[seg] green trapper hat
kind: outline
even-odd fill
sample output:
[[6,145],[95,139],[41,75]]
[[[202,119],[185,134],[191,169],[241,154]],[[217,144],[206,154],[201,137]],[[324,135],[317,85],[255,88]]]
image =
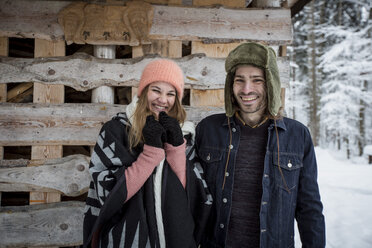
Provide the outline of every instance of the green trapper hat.
[[270,47],[256,43],[245,43],[240,45],[230,52],[225,62],[225,69],[227,73],[225,84],[225,109],[227,117],[232,117],[236,111],[236,107],[234,107],[232,101],[233,99],[232,90],[236,67],[239,65],[244,65],[246,64],[258,67],[264,70],[267,90],[268,98],[268,111],[273,116],[277,116],[281,103],[280,92],[281,94],[281,86],[275,51]]

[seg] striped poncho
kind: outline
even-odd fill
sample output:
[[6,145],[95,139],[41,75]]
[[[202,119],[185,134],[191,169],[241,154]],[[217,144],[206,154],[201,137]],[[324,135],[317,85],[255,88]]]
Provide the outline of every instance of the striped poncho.
[[193,132],[185,135],[187,141],[186,156],[186,187],[184,188],[166,160],[162,163],[161,170],[158,166],[137,193],[127,200],[127,182],[125,174],[125,170],[132,165],[144,148],[140,146],[129,151],[127,129],[131,124],[125,113],[119,113],[110,121],[104,124],[101,130],[91,158],[90,171],[92,179],[87,197],[84,222],[84,247],[153,247],[182,248],[197,247],[203,234],[204,227],[208,217],[212,201],[204,180],[201,166],[194,154],[193,141]]

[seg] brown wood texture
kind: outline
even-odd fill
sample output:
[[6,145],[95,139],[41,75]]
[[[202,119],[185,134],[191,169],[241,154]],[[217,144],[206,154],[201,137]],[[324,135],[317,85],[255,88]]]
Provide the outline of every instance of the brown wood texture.
[[207,42],[229,42],[246,40],[257,41],[265,41],[270,44],[289,44],[292,40],[292,36],[290,14],[290,10],[284,9],[233,9],[221,7],[217,8],[174,7],[168,6],[156,6],[154,9],[154,17],[153,24],[150,31],[150,37],[157,39],[200,40]]
[[[93,104],[26,104],[2,103],[0,110],[0,146],[6,145],[8,146],[33,145],[34,147],[48,145],[94,145],[98,136],[99,131],[103,123],[111,119],[116,113],[125,111],[125,105]],[[222,108],[212,107],[185,107],[187,114],[187,119],[195,123],[199,122],[203,118],[211,114],[224,112]],[[53,155],[51,150],[40,148],[39,152],[42,154],[42,158],[56,156],[57,154]]]
[[[34,83],[33,92],[33,103],[64,103],[64,85],[46,85],[38,83]],[[51,41],[45,40],[35,39],[35,48],[34,57],[41,57],[65,56],[65,41]],[[31,149],[31,159],[59,158],[63,156],[63,149],[62,145],[56,145],[40,146],[34,143]],[[30,192],[30,204],[39,204],[44,203],[57,202],[61,200],[61,194],[53,192],[52,193]]]
[[[4,57],[0,58],[0,83],[19,82],[28,82],[32,81],[47,85],[54,84],[58,84],[68,86],[80,91],[84,91],[105,85],[108,86],[137,86],[143,69],[151,61],[160,57],[155,55],[147,55],[144,57],[129,59],[114,59],[110,60],[98,58],[82,53],[71,56],[48,58],[23,59],[19,58],[8,58]],[[222,44],[205,44],[192,42],[192,50],[196,52],[203,52],[208,55],[199,54],[195,54],[172,60],[178,63],[184,72],[185,76],[185,87],[204,90],[209,89],[219,89],[223,88],[225,79],[224,58],[238,44],[228,44],[224,48]],[[282,87],[286,87],[290,79],[289,72],[289,59],[286,57],[280,57],[278,61]],[[178,47],[174,54],[179,55]]]
[[[224,106],[224,89],[225,79],[226,74],[225,72],[222,78],[215,77],[210,80],[214,80],[214,85],[220,83],[224,85],[218,89],[211,89],[207,90],[199,89],[191,89],[190,96],[191,94],[190,105],[195,106],[215,106],[220,107]],[[198,53],[203,52],[209,58],[218,58],[223,61],[223,63],[220,68],[224,73],[224,63],[225,59],[230,52],[239,45],[239,43],[221,44],[204,44],[198,41],[194,41],[192,44],[192,53]]]
[[65,202],[15,207],[4,207],[0,208],[0,247],[6,247],[53,246],[62,246],[64,247],[81,245],[83,241],[83,230],[84,202],[71,201]]
[[[290,10],[286,9],[252,9],[240,8],[242,9],[221,7],[215,8],[154,5],[154,15],[152,25],[149,34],[149,39],[176,40],[202,40],[212,42],[217,42],[222,41],[228,42],[246,40],[250,40],[265,41],[271,44],[290,44],[292,40],[292,34],[290,14]],[[2,7],[2,11],[8,14],[0,17],[0,36],[30,38],[36,38],[54,40],[63,40],[63,32],[61,27],[57,21],[57,13],[72,2],[56,1],[33,1],[19,0],[17,1],[7,1]]]
[[245,6],[246,1],[244,0],[193,0],[193,5],[196,6],[207,6],[222,5],[227,7],[240,8],[238,7],[244,8]]
[[172,40],[171,41],[165,40],[151,40],[152,44],[148,45],[134,46],[132,48],[132,56],[133,58],[137,58],[145,55],[156,54],[161,55],[159,56],[164,57],[175,58],[182,57],[182,41]]
[[10,90],[9,91],[7,95],[7,100],[10,101],[15,98],[21,94],[22,94],[27,91],[33,87],[33,83],[23,83],[19,85],[18,85]]
[[[9,44],[9,39],[6,37],[0,37],[0,56],[8,56]],[[2,102],[6,102],[7,98],[7,84],[1,84],[0,82],[0,103]],[[2,146],[0,146],[0,159],[2,159],[4,154],[4,150]],[[0,194],[0,203],[1,201],[1,192]]]
[[[27,162],[28,167],[0,168],[0,191],[5,192],[28,192],[32,191],[47,192],[55,192],[69,196],[78,196],[88,191],[90,179],[89,171],[89,158],[83,155],[73,155],[62,158],[43,160],[41,162],[32,160]],[[36,164],[38,166],[28,166]]]
[[[6,37],[0,37],[0,56],[8,56],[9,46],[9,39]],[[7,98],[7,84],[0,84],[0,103],[5,102],[6,102]],[[0,146],[0,159],[3,159],[4,157],[4,147],[2,146]],[[0,190],[0,203],[1,205],[2,194]]]

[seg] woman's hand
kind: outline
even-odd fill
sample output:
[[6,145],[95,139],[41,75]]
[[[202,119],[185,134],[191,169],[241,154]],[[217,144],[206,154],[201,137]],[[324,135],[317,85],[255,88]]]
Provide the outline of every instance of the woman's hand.
[[153,115],[148,115],[150,116],[147,116],[145,125],[142,131],[142,132],[144,139],[144,143],[150,146],[161,148],[163,148],[163,145],[166,140],[166,131],[162,125],[157,121],[155,119]]
[[159,122],[164,128],[166,132],[167,143],[168,143],[174,146],[178,146],[184,143],[182,131],[179,123],[176,119],[169,116],[164,112],[160,112],[159,117]]

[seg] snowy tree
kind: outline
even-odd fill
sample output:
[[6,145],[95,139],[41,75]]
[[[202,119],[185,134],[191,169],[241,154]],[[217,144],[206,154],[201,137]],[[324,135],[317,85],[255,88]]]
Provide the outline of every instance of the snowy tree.
[[[311,3],[298,15],[293,19],[294,27],[294,37],[293,48],[289,50],[292,61],[292,81],[289,91],[287,113],[292,117],[297,118],[304,115],[299,114],[302,110],[307,112],[308,120],[303,122],[309,126],[316,144],[318,138],[322,146],[334,145],[339,149],[347,150],[347,156],[361,154],[363,146],[372,142],[372,112],[371,108],[372,100],[371,90],[372,86],[372,23],[371,8],[372,2],[368,0],[319,0]],[[301,98],[309,108],[300,109],[304,104],[297,103]]]
[[[365,27],[357,26],[352,26],[332,25],[325,27],[321,30],[327,40],[331,40],[335,43],[322,55],[320,67],[326,75],[326,81],[322,87],[322,94],[321,99],[322,103],[321,116],[323,133],[332,137],[324,137],[327,143],[336,141],[339,149],[343,143],[349,157],[350,153],[360,155],[365,144],[365,108],[371,105],[372,96],[370,91],[367,91],[368,80],[371,80],[372,70],[372,40],[369,34],[372,27],[370,21],[365,21],[361,20],[360,24],[365,23]],[[364,8],[364,5],[359,4],[354,7],[355,13],[361,13],[360,9]],[[350,10],[349,11],[347,17],[352,17]]]

